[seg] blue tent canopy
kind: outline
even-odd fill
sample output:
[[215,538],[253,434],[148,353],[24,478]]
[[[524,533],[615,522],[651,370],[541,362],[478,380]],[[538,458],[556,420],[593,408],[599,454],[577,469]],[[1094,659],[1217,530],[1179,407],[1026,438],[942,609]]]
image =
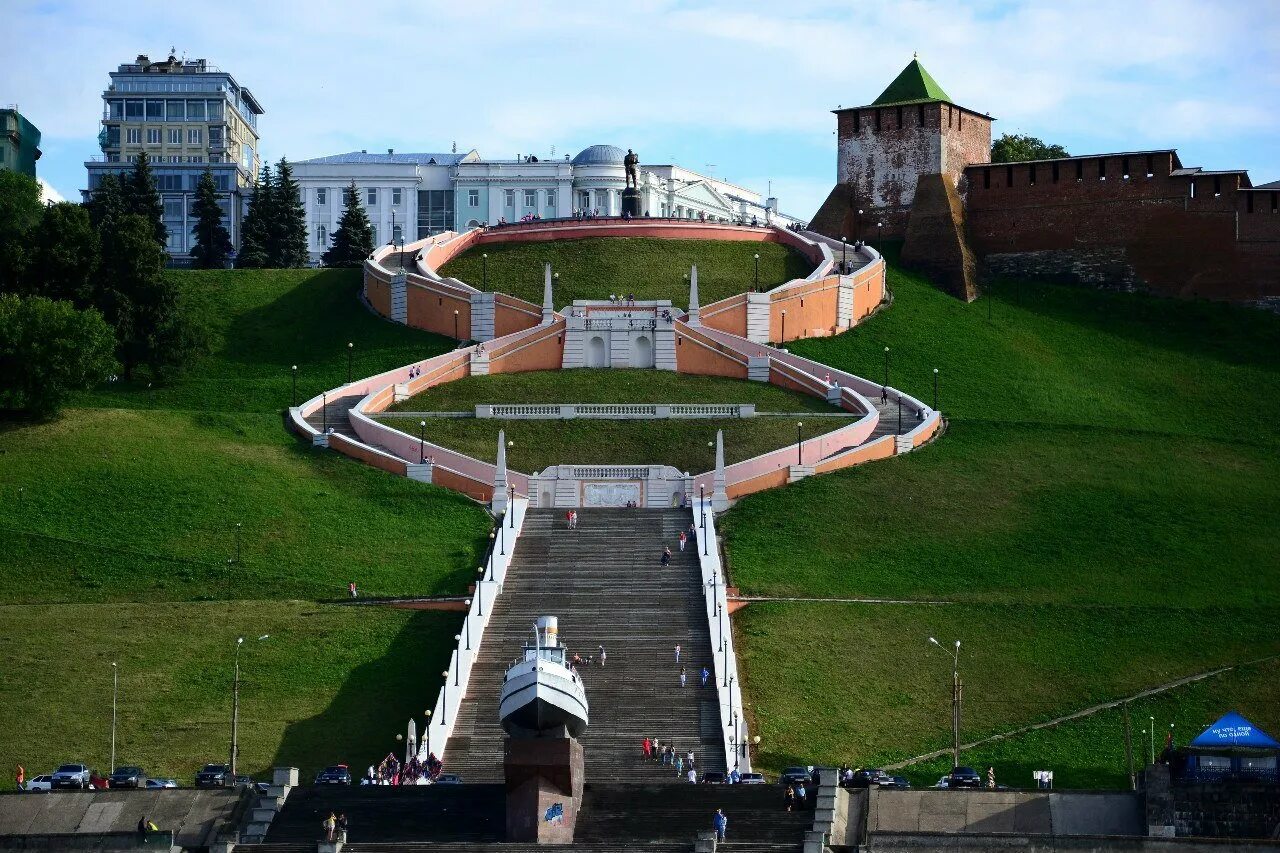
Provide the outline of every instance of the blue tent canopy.
[[1193,747],[1243,747],[1280,749],[1280,743],[1235,711],[1230,711],[1210,726],[1189,744]]

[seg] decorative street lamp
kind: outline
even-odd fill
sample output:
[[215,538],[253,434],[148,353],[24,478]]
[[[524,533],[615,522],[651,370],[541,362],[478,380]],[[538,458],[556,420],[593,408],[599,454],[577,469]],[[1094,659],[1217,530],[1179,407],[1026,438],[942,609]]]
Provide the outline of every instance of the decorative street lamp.
[[785,327],[786,313],[787,315],[786,309],[781,309],[781,337],[780,342],[785,343],[786,341]]
[[347,383],[350,384],[352,380],[352,363],[353,349],[354,345],[353,342],[348,342],[348,362]]
[[292,386],[291,405],[297,407],[297,373],[298,367],[295,363],[291,368],[292,382]]
[[115,771],[116,751],[117,704],[118,696],[118,666],[117,662],[112,662],[113,680],[112,716],[111,739],[111,751],[110,756],[109,773]]
[[878,221],[877,223],[878,233],[879,251],[883,254],[883,221]]
[[840,238],[842,251],[841,256],[841,265],[840,272],[842,275],[846,273],[847,269],[846,253],[847,245],[847,239],[842,235]]
[[754,253],[754,264],[755,268],[754,273],[754,290],[759,293],[759,263],[760,257],[759,253]]
[[425,420],[420,420],[420,464],[424,464],[426,460],[425,453]]
[[495,533],[492,529],[489,534],[490,543],[489,554],[489,579],[492,583],[494,579],[494,563],[495,553],[493,549],[495,536]]
[[486,252],[482,254],[483,276],[483,284],[482,288],[485,292],[488,290],[487,285],[487,260],[488,256]]
[[327,424],[327,392],[322,392],[322,433],[328,433]]
[[936,412],[938,408],[938,380],[939,370],[936,368],[933,369],[933,408]]
[[797,465],[803,465],[802,456],[802,449],[803,445],[802,440],[802,432],[803,422],[797,421],[797,447],[798,451],[797,460]]
[[430,740],[430,719],[432,715],[432,710],[428,709],[425,712],[426,723],[425,721],[426,741],[426,750],[429,756],[431,755]]
[[857,209],[857,215],[858,217],[855,224],[855,239],[861,239],[861,219],[864,213],[864,209]]
[[444,670],[441,674],[444,681],[442,685],[441,703],[442,711],[442,726],[447,719],[447,690],[448,680],[447,682],[448,671]]
[[460,340],[458,332],[459,316],[459,312],[456,308],[453,313],[454,321],[454,329],[455,333],[454,335],[455,339]]
[[[952,711],[953,759],[953,767],[960,767],[960,737],[962,690],[962,683],[958,671],[958,657],[961,644],[959,640],[955,640],[954,651],[950,653],[953,659]],[[929,642],[937,647],[945,653],[946,649],[933,637],[929,637]]]
[[[233,785],[236,774],[238,749],[238,718],[240,673],[239,656],[245,638],[242,636],[237,638],[235,656],[233,684],[233,713],[231,734],[230,771],[230,784]],[[267,640],[271,635],[265,634],[257,638],[259,642]]]
[[886,345],[884,348],[885,363],[884,368],[884,384],[887,388],[889,384],[890,358],[890,348]]
[[700,527],[705,533],[705,485],[700,482],[699,489]]
[[[460,680],[460,651],[455,646],[454,655],[454,663],[455,687],[460,687],[459,678]],[[455,635],[455,640],[459,638]]]

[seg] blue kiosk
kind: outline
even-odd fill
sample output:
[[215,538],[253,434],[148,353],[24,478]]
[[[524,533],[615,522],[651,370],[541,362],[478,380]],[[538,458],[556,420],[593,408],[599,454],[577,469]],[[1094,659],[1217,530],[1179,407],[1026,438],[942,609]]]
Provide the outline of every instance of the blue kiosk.
[[1178,777],[1183,782],[1241,781],[1274,784],[1280,782],[1277,763],[1280,753],[1280,743],[1237,712],[1230,711],[1207,728],[1182,751],[1185,759]]

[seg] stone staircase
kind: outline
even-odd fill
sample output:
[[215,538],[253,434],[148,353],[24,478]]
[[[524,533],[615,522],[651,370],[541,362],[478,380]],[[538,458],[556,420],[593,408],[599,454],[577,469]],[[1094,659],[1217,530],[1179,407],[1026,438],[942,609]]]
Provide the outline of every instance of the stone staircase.
[[306,418],[307,423],[318,431],[322,431],[326,424],[333,431],[356,441],[360,441],[350,424],[349,411],[365,396],[362,392],[343,396],[330,396],[323,407],[317,409]]
[[323,786],[295,787],[270,826],[263,846],[237,845],[238,852],[257,849],[276,851],[279,844],[312,844],[321,837],[322,822],[330,813],[346,814],[350,823],[349,841],[388,843],[419,842],[427,840],[464,844],[495,843],[505,838],[505,793],[502,785],[360,786]]
[[[691,544],[683,554],[677,548],[677,535],[692,521],[688,510],[582,509],[577,530],[567,531],[562,510],[529,510],[504,588],[495,606],[471,680],[443,758],[445,770],[461,774],[466,783],[503,781],[503,733],[498,720],[498,697],[504,672],[532,637],[535,619],[542,614],[558,616],[561,641],[574,653],[595,659],[602,644],[607,652],[607,666],[585,665],[580,670],[590,707],[590,722],[580,741],[584,749],[587,784],[676,782],[675,769],[642,760],[641,741],[647,736],[674,742],[682,755],[694,750],[697,770],[725,770],[717,694],[711,685],[700,687],[698,674],[704,665],[714,671],[696,552]],[[673,651],[676,644],[682,645],[681,663],[688,669],[687,686],[681,689]],[[663,545],[672,547],[672,564],[664,568],[658,563]]]

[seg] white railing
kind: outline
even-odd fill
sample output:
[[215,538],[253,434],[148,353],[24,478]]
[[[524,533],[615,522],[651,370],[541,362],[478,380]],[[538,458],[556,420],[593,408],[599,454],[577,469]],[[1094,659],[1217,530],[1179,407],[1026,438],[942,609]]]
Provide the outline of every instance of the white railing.
[[647,466],[606,466],[578,467],[574,466],[571,472],[572,478],[605,479],[621,479],[625,480],[648,479],[654,470]]
[[755,403],[693,404],[582,404],[571,403],[567,404],[476,404],[475,418],[530,419],[572,419],[576,418],[623,419],[714,418],[750,418],[756,416]]
[[[489,562],[484,567],[483,579],[477,582],[466,617],[459,633],[460,638],[450,660],[449,668],[444,674],[444,683],[432,709],[432,715],[418,748],[418,757],[424,761],[431,751],[442,758],[461,704],[467,693],[471,671],[479,655],[485,628],[492,614],[495,601],[501,593],[517,540],[521,532],[528,504],[527,499],[515,498],[508,515],[501,517],[503,526]],[[434,680],[435,673],[427,673],[426,680]]]
[[731,771],[736,764],[741,772],[751,771],[750,740],[742,702],[742,690],[728,609],[727,590],[716,537],[715,517],[709,498],[693,502],[693,520],[698,532],[696,544],[700,561],[705,610],[707,615],[719,706],[719,720],[727,771]]

